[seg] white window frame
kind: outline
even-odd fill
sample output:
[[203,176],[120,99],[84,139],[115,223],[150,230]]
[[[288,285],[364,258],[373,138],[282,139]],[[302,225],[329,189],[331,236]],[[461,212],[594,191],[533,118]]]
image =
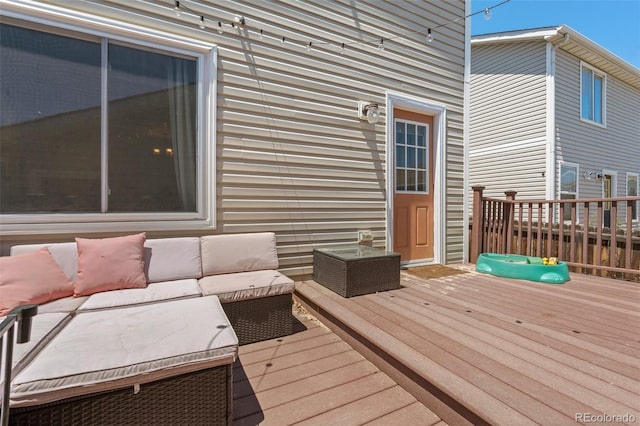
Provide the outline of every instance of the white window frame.
[[[587,123],[602,127],[606,127],[606,118],[607,78],[607,74],[602,71],[583,62],[580,62],[580,89],[579,93],[580,107],[580,120]],[[601,107],[602,121],[601,123],[583,116],[583,103],[582,99],[583,87],[583,81],[582,77],[584,69],[591,72],[592,76],[598,76],[602,78],[602,97],[601,101],[602,103]],[[595,95],[593,85],[591,88],[592,95],[592,99],[595,99]]]
[[216,190],[215,171],[216,135],[217,49],[215,45],[180,36],[56,6],[43,4],[2,4],[0,15],[36,23],[59,29],[89,34],[146,48],[150,48],[197,58],[198,64],[197,102],[198,106],[197,127],[197,206],[195,212],[140,212],[132,213],[0,214],[0,232],[5,235],[50,234],[90,232],[163,231],[205,230],[216,229]]
[[[563,161],[559,161],[558,178],[558,199],[561,200],[562,198],[562,194],[574,194],[574,199],[578,199],[579,193],[579,184],[580,168],[579,164],[571,162]],[[576,193],[571,193],[566,191],[562,191],[562,171],[563,167],[570,167],[575,168],[576,172]],[[581,221],[578,213],[575,221],[578,223]],[[568,221],[563,218],[558,218],[563,221]]]
[[[640,173],[628,172],[626,174],[626,196],[636,196],[640,195]],[[635,177],[636,181],[636,195],[629,195],[629,182],[631,177]],[[635,223],[640,222],[640,202],[636,200],[636,217],[631,219]]]

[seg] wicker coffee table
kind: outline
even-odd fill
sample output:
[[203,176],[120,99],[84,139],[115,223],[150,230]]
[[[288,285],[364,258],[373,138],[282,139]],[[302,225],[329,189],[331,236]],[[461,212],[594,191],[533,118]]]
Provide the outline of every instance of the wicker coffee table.
[[313,280],[344,297],[349,297],[389,290],[400,288],[400,254],[391,252],[378,248],[358,245],[354,246],[314,249],[313,256]]

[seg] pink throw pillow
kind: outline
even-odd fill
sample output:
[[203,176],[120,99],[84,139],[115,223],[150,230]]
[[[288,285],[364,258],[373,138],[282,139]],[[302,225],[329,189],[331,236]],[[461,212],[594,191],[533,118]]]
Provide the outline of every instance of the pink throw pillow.
[[34,252],[13,256],[0,257],[0,315],[7,315],[13,308],[25,304],[40,304],[73,295],[73,284],[54,259],[46,247]]
[[147,282],[144,270],[144,245],[146,238],[146,233],[141,233],[127,236],[101,239],[90,239],[76,238],[78,253],[78,272],[76,282],[74,286],[74,296],[85,296],[104,291],[146,287]]

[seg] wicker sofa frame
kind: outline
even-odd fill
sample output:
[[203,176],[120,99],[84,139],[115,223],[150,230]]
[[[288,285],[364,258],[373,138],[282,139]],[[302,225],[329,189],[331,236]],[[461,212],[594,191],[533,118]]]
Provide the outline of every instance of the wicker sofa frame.
[[141,385],[140,391],[134,395],[132,387],[84,395],[35,406],[11,408],[9,424],[17,426],[48,425],[146,425],[195,425],[199,424],[227,426],[232,424],[232,364],[227,364],[156,381]]
[[294,319],[292,312],[293,297],[291,293],[224,303],[222,307],[236,334],[240,345],[276,338],[292,334],[293,323]]

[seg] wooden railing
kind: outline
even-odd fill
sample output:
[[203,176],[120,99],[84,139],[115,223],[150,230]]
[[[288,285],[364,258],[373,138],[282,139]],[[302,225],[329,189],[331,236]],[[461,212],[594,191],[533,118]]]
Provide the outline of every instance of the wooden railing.
[[573,271],[640,281],[640,227],[632,219],[633,205],[639,201],[640,197],[562,200],[515,200],[516,192],[506,192],[506,199],[500,199],[483,197],[484,186],[474,186],[472,225],[470,243],[470,262],[474,263],[480,253],[486,252],[544,257],[555,257],[568,263]]

